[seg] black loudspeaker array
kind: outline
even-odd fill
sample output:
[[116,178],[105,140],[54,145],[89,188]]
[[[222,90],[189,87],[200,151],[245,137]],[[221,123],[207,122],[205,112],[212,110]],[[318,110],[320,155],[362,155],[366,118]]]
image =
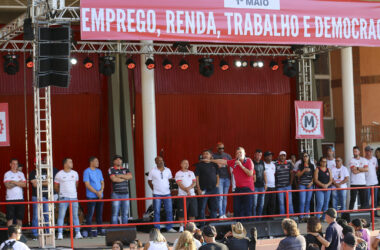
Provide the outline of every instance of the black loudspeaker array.
[[38,27],[38,43],[37,68],[38,77],[37,78],[37,87],[41,88],[49,86],[68,87],[70,82],[70,57],[71,35],[71,30],[69,24],[64,26],[54,27]]

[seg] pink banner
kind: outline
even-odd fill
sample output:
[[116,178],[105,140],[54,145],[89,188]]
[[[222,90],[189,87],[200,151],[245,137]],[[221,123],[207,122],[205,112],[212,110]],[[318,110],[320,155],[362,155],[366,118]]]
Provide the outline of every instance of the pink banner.
[[0,146],[10,146],[10,139],[9,128],[8,103],[0,103]]
[[295,101],[296,128],[296,139],[324,139],[323,113],[323,102],[317,101]]
[[380,0],[365,1],[357,0],[348,1],[336,0],[197,0],[184,1],[172,0],[153,1],[149,0],[140,0],[136,1],[128,0],[81,0],[81,39],[86,40],[142,40],[232,43],[281,44],[296,44],[362,46],[380,46]]

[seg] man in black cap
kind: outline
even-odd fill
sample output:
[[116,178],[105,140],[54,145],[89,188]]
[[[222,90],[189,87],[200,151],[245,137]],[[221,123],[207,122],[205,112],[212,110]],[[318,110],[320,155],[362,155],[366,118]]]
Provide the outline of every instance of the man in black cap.
[[336,210],[333,208],[329,208],[325,213],[325,219],[328,224],[329,222],[329,225],[326,230],[326,234],[324,239],[319,233],[310,233],[313,235],[324,245],[326,250],[340,250],[341,248],[341,242],[343,239],[343,234],[342,232],[343,228],[336,222],[337,214]]
[[206,244],[200,247],[199,250],[228,250],[227,246],[225,244],[219,243],[215,241],[215,238],[217,234],[215,227],[211,225],[206,225],[203,229],[203,236],[206,243]]

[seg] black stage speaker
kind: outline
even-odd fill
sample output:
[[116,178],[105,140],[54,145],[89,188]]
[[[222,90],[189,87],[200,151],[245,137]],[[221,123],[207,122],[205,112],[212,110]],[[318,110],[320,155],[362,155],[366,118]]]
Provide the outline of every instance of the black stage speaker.
[[118,227],[114,228],[110,228],[106,229],[106,234],[105,241],[107,246],[112,246],[113,241],[120,241],[125,245],[129,244],[130,243],[136,239],[136,227]]
[[214,226],[216,230],[217,233],[216,240],[220,240],[224,238],[224,236],[227,232],[231,231],[231,224],[234,224],[230,222],[212,222],[214,223],[210,223],[210,225]]

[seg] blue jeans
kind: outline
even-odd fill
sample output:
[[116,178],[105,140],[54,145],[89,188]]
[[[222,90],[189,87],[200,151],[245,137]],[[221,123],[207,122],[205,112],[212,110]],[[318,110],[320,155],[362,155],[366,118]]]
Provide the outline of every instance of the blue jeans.
[[[89,202],[88,201],[87,206],[86,225],[92,225],[92,219],[95,211],[96,209],[96,222],[98,225],[102,225],[103,223],[102,219],[103,211],[103,202]],[[97,227],[97,231],[100,232],[101,232],[102,228],[101,227]],[[98,198],[88,198],[86,199],[93,200],[98,200]],[[92,228],[88,228],[87,229],[90,233],[91,229]]]
[[[127,224],[128,222],[129,202],[129,200],[125,200],[123,201],[114,201],[113,200],[112,205],[111,224],[119,224],[118,221],[119,212],[121,209],[121,216],[122,224]],[[127,199],[129,198],[129,194],[122,194],[114,193],[114,191],[111,195],[111,199]]]
[[333,190],[332,193],[332,205],[334,209],[338,211],[338,206],[340,206],[340,210],[346,210],[346,204],[347,194],[347,190]]
[[[286,192],[282,193],[279,193],[277,194],[279,205],[280,214],[285,214],[286,210],[285,201],[286,203]],[[293,205],[292,200],[292,193],[290,192],[288,192],[289,213],[292,214],[294,213]],[[290,187],[292,186],[286,186],[288,187],[283,187],[277,188],[277,191],[284,191],[293,189]]]
[[[173,221],[172,204],[172,199],[155,199],[153,200],[154,216],[154,222],[160,222],[161,200],[164,204],[164,208],[166,213],[166,221]],[[172,196],[170,194],[166,195],[157,195],[153,194],[153,197],[168,197]],[[166,224],[167,231],[168,230],[170,230],[173,226],[173,224]],[[154,227],[160,229],[160,224],[155,224]]]
[[[313,191],[307,191],[303,192],[299,192],[299,213],[309,213],[310,211],[310,204],[312,197]],[[304,190],[313,189],[313,184],[309,189],[307,186],[303,185],[299,185],[299,190]],[[306,215],[300,215],[300,218],[302,218]]]
[[[236,195],[238,196],[233,196],[234,217],[252,216],[252,207],[253,195]],[[250,188],[246,187],[242,187],[238,188],[238,186],[233,193],[248,193],[253,192]]]
[[[230,179],[228,178],[220,178],[219,183],[219,194],[228,194],[229,189],[230,185]],[[229,197],[225,196],[220,196],[219,199],[219,216],[225,215],[226,214],[227,198]]]
[[[254,216],[258,215],[261,216],[263,211],[264,204],[265,194],[253,194],[253,214]],[[255,192],[263,192],[265,191],[265,187],[255,187]]]
[[[210,218],[215,218],[217,217],[218,201],[218,197],[203,197],[205,198],[201,198],[201,205],[200,203],[201,208],[199,216],[199,219],[205,219],[205,214],[206,206],[208,202],[209,199],[210,201],[210,205],[209,210],[210,214]],[[219,193],[219,189],[220,188],[216,187],[215,188],[208,190],[205,191],[205,194],[217,194]],[[206,223],[204,222],[200,222],[200,226],[202,226]]]
[[[323,212],[327,211],[329,203],[331,192],[331,190],[327,191],[316,191],[316,212],[320,212],[323,211]],[[320,218],[321,216],[321,214],[316,214],[317,218]],[[323,214],[322,219],[326,218],[325,217]]]
[[[69,207],[69,203],[59,203],[59,211],[57,223],[58,226],[63,226],[65,216],[66,212]],[[73,215],[72,213],[73,219],[73,224],[75,225],[79,225],[78,210],[78,202],[73,202],[72,205],[72,209]],[[77,198],[73,199],[73,198],[60,197],[59,200],[60,201],[64,201],[77,200]],[[63,228],[58,228],[58,233],[62,233],[63,232]],[[75,232],[79,232],[80,230],[80,228],[75,228]]]
[[[38,227],[38,204],[33,204],[33,214],[32,223],[32,227]],[[48,212],[48,203],[44,203],[46,204],[43,204],[43,213]],[[38,229],[32,229],[33,236],[38,237]],[[46,213],[44,216],[45,220],[45,222],[47,222],[49,221],[49,217]],[[37,197],[36,196],[32,196],[32,201],[37,201]],[[48,200],[44,197],[43,196],[43,201],[47,201]]]
[[[378,193],[378,189],[376,188],[374,188],[374,205],[375,209],[377,207],[378,197],[377,198]],[[371,188],[369,188],[368,191],[368,200],[371,200],[372,198],[371,192]],[[370,204],[369,202],[369,206],[372,207],[372,200]],[[377,186],[379,185],[375,185],[373,186]],[[369,187],[371,187],[370,185]]]

